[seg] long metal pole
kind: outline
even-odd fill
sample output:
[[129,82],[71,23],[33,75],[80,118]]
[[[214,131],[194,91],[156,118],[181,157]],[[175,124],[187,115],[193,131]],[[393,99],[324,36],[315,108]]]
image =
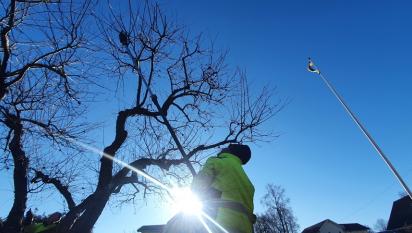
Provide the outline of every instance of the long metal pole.
[[366,137],[371,144],[375,149],[399,182],[410,198],[412,199],[412,193],[411,191],[396,169],[373,138],[371,135],[352,111],[329,81],[324,76],[316,66],[315,67],[317,71],[316,73],[321,77],[321,78],[330,90],[338,100],[352,119]]

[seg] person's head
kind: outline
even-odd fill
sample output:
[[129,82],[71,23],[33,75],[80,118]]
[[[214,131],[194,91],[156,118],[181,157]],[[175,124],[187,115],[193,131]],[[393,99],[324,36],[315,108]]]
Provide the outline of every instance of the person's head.
[[238,157],[239,157],[242,162],[243,165],[247,163],[250,160],[251,156],[251,151],[249,147],[250,146],[238,144],[230,144],[227,149],[228,149],[228,152]]
[[43,224],[48,225],[58,222],[61,219],[62,215],[60,212],[55,212],[53,213],[47,217],[47,218],[44,222]]
[[30,208],[26,213],[23,223],[25,225],[31,225],[33,223],[34,217],[33,213],[32,212]]

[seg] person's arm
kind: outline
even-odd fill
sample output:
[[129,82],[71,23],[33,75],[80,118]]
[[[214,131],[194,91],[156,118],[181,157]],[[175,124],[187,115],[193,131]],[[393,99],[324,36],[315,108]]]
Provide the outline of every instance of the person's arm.
[[191,185],[192,191],[193,191],[199,195],[203,194],[209,190],[213,182],[216,175],[216,157],[212,157],[207,160],[205,164],[199,173],[195,176]]

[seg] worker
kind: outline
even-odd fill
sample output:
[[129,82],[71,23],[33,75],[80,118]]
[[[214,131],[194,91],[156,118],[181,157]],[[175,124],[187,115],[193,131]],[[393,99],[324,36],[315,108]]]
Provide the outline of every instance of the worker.
[[[227,148],[223,149],[217,156],[209,158],[199,173],[194,179],[191,186],[192,190],[203,203],[203,211],[222,227],[230,233],[249,233],[253,232],[253,225],[257,218],[253,213],[253,205],[254,187],[241,166],[245,164],[250,160],[251,156],[250,148],[246,145],[234,144],[230,144]],[[163,233],[200,233],[209,232],[204,228],[204,223],[208,222],[208,226],[212,233],[222,232],[216,225],[207,220],[199,223],[198,216],[190,216],[182,214],[178,214],[167,223]]]
[[[61,212],[57,212],[53,213],[44,219],[40,222],[33,221],[33,220],[34,216],[31,211],[30,209],[29,211],[26,215],[26,222],[29,223],[30,219],[31,218],[31,220],[30,224],[24,226],[24,233],[45,233],[52,232],[54,231],[62,216]],[[32,215],[33,217],[29,217]]]
[[249,233],[253,232],[253,224],[257,220],[253,212],[254,204],[253,206],[254,187],[243,169],[242,165],[245,165],[251,159],[251,149],[246,145],[234,144],[230,144],[227,148],[223,149],[216,157],[209,158],[202,169],[194,179],[192,185],[192,189],[199,197],[203,201],[204,211],[212,217],[218,223],[224,228],[231,233]]
[[26,214],[23,220],[23,226],[28,226],[32,224],[34,220],[34,215],[31,210],[30,208],[26,213]]

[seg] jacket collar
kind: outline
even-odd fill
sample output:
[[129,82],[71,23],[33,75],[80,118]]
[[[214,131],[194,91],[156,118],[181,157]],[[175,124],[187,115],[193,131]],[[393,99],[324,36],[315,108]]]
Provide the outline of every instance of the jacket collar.
[[242,164],[242,162],[239,157],[236,156],[230,153],[224,152],[225,153],[221,153],[217,156],[220,158],[228,158],[236,160],[241,166]]

